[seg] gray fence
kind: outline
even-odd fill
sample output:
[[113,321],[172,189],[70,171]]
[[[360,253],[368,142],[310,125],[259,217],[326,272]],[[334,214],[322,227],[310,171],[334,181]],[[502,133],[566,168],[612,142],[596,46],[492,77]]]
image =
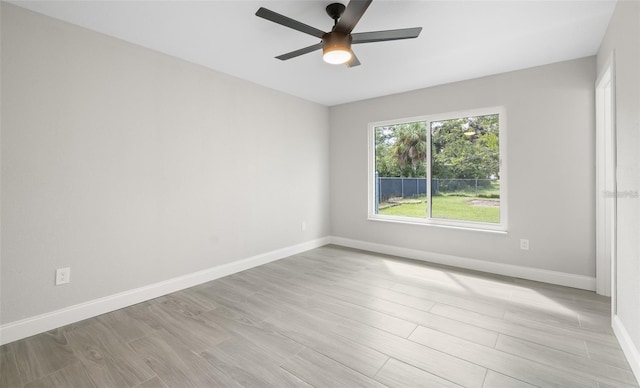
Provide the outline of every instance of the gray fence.
[[427,180],[424,178],[407,178],[385,177],[378,177],[377,185],[379,202],[383,202],[393,197],[416,197],[422,195],[426,195],[426,187]]
[[[427,187],[427,179],[423,178],[377,177],[376,186],[376,192],[379,203],[394,197],[414,197],[426,195]],[[431,179],[431,195],[436,195],[440,193],[461,192],[478,193],[478,190],[487,187],[491,185],[492,180],[488,179]]]

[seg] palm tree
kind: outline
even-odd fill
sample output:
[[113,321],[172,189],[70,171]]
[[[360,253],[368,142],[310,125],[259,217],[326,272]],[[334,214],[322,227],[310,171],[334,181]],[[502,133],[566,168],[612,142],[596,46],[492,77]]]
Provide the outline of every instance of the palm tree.
[[[425,122],[415,122],[413,123],[400,124],[396,126],[395,135],[394,153],[403,171],[409,172],[412,177],[425,176],[426,168],[426,158],[427,154],[426,141],[426,127]],[[411,167],[410,172],[405,168],[409,166]]]

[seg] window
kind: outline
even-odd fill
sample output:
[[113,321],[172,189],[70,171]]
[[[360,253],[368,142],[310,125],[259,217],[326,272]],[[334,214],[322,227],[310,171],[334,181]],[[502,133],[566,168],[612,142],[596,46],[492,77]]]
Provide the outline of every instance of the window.
[[369,126],[370,151],[369,172],[370,191],[369,219],[430,224],[492,230],[506,230],[506,178],[504,161],[505,129],[505,115],[502,107],[374,123]]

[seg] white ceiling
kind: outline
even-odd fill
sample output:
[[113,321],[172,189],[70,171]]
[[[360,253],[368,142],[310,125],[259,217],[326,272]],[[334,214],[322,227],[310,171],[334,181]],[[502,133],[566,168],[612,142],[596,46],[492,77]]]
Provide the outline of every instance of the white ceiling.
[[254,16],[258,8],[262,6],[325,31],[332,27],[332,20],[325,14],[324,7],[333,1],[181,1],[10,1],[14,4],[250,81],[328,106],[582,57],[594,55],[597,51],[615,6],[615,0],[477,1],[402,1],[374,0],[353,32],[360,32],[423,26],[422,34],[417,39],[354,45],[354,50],[362,63],[359,67],[336,66],[323,63],[320,50],[285,62],[277,60],[274,56],[317,43],[318,39]]

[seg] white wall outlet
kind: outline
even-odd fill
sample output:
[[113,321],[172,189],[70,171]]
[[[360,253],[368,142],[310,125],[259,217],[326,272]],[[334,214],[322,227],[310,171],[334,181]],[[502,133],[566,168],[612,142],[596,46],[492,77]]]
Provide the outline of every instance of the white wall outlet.
[[520,249],[523,250],[529,250],[529,240],[527,239],[520,239]]
[[306,231],[307,227],[306,221],[303,221],[301,224],[301,231]]
[[55,285],[61,285],[65,284],[70,283],[70,268],[68,267],[66,268],[60,268],[56,269]]

